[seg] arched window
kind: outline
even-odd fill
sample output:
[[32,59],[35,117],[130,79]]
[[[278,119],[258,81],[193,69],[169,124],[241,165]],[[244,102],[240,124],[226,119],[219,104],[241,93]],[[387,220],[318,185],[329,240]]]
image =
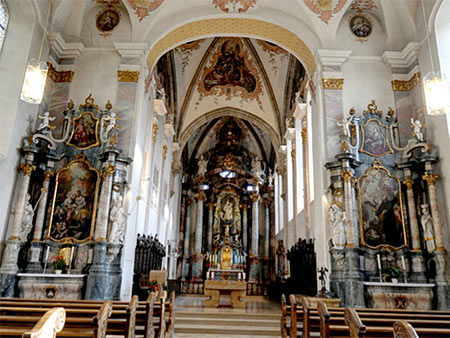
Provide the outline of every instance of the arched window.
[[3,42],[8,21],[8,12],[6,6],[3,1],[4,0],[0,0],[0,50],[1,50]]

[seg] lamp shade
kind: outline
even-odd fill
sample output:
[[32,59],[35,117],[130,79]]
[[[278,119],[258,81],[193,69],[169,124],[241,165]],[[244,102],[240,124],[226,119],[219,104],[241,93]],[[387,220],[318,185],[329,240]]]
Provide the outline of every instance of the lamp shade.
[[40,104],[42,100],[45,86],[48,69],[46,62],[41,62],[36,59],[31,59],[27,66],[24,80],[23,84],[20,99],[28,103],[35,104]]
[[430,72],[425,76],[423,80],[427,111],[428,115],[440,115],[444,114],[450,110],[450,96],[448,84],[447,80],[444,75],[438,73]]

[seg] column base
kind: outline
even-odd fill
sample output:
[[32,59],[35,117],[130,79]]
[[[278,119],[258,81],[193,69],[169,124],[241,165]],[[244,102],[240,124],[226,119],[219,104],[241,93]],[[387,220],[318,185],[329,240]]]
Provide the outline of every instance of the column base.
[[16,274],[0,273],[0,297],[13,297],[15,296],[15,292]]
[[356,307],[365,307],[364,292],[364,286],[361,280],[358,249],[356,248],[345,248],[346,255],[346,264],[343,275],[344,279],[343,285],[344,283],[345,295],[344,302],[345,306]]
[[259,282],[260,280],[260,263],[258,257],[254,256],[255,257],[249,257],[249,282]]
[[425,274],[426,269],[425,266],[425,261],[423,257],[421,252],[410,252],[411,258],[411,272],[408,281],[410,281],[420,283],[426,283],[427,281]]
[[446,263],[447,252],[445,251],[435,251],[433,254],[436,267],[436,274],[435,281],[436,285],[435,289],[436,305],[437,310],[450,310],[450,282],[446,279],[447,274]]
[[182,273],[182,280],[187,280],[189,276],[190,264],[188,256],[183,258]]
[[43,268],[41,262],[42,261],[43,263],[45,256],[44,258],[43,256],[41,260],[43,244],[39,242],[31,242],[30,254],[27,267],[26,268],[26,272],[29,273],[41,273],[43,272]]
[[192,280],[195,281],[202,281],[203,269],[203,256],[201,253],[197,253],[192,255]]
[[97,300],[120,300],[120,290],[122,277],[121,275],[120,260],[121,252],[118,253],[112,261],[109,251],[108,253],[108,244],[105,242],[97,242],[94,244],[93,263],[89,269],[89,274],[87,280],[86,299]]

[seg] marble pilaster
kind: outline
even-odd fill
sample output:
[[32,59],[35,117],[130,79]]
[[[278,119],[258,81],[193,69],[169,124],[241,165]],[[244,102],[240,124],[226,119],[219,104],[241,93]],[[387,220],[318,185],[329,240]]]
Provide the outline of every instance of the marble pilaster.
[[206,194],[202,191],[197,193],[196,198],[197,196],[197,214],[195,234],[194,245],[194,250],[192,268],[192,276],[194,280],[201,280],[202,275],[203,259],[202,251],[203,231],[203,205],[206,198]]
[[208,212],[208,219],[207,238],[207,251],[210,252],[212,251],[212,242],[213,228],[212,230],[213,225],[213,221],[214,203],[212,202],[208,203],[207,202]]
[[189,274],[189,259],[190,249],[189,245],[190,241],[191,213],[191,207],[192,201],[189,197],[186,202],[186,220],[184,232],[184,236],[183,257],[183,268],[182,275],[183,279],[187,279],[187,278]]
[[[442,227],[441,223],[439,210],[437,196],[435,181],[439,178],[439,176],[430,172],[426,172],[422,178],[427,182],[431,214],[433,219],[433,227],[436,246],[436,251],[445,251],[443,240]],[[427,163],[426,166],[430,166],[432,165]]]
[[259,202],[260,196],[256,193],[251,194],[252,206],[252,221],[251,236],[250,253],[249,258],[250,262],[250,266],[249,281],[259,281],[259,271],[260,269],[258,257],[258,239],[259,233],[258,229],[259,225]]
[[248,251],[248,214],[247,216],[248,210],[248,206],[247,204],[243,204],[242,207],[243,219],[242,217],[243,222],[242,225],[242,229],[243,249],[246,254]]
[[94,241],[106,241],[108,226],[109,213],[111,198],[113,176],[115,171],[114,158],[112,158],[110,162],[105,164],[102,175],[103,179],[100,195],[99,199],[98,212],[94,237]]

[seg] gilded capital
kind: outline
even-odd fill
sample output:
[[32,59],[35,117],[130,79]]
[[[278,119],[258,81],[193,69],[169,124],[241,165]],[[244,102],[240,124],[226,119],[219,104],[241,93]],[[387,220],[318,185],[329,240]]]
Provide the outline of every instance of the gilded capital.
[[343,88],[344,79],[328,78],[322,78],[322,84],[324,89],[337,90],[342,90]]
[[45,181],[49,181],[54,174],[55,173],[49,170],[47,170],[44,175],[45,175]]
[[189,207],[193,202],[192,198],[187,198],[186,201],[187,206]]
[[272,199],[268,198],[264,198],[263,201],[263,205],[264,203],[265,208],[270,208],[270,207],[272,204]]
[[258,193],[253,193],[250,195],[250,199],[251,199],[253,203],[257,203],[259,201],[260,197]]
[[153,124],[152,129],[152,138],[154,144],[156,141],[157,133],[159,128],[156,122],[156,120]]
[[291,156],[294,161],[296,160],[296,151],[297,150],[293,149],[291,151]]
[[435,181],[439,179],[439,176],[436,174],[429,174],[427,171],[422,177],[423,180],[427,181],[428,185],[435,185]]
[[403,182],[403,184],[405,184],[407,188],[408,189],[412,189],[413,185],[413,180],[409,177],[407,177]]
[[34,165],[30,165],[29,163],[25,163],[20,166],[20,168],[23,172],[24,175],[30,176],[33,171],[37,169],[36,168]]
[[307,128],[305,127],[303,127],[301,131],[301,135],[303,143],[306,144],[307,140]]
[[211,201],[209,202],[205,205],[209,208],[208,209],[212,210],[216,205],[216,203],[215,203]]
[[202,191],[201,191],[197,193],[196,196],[197,200],[200,201],[205,201],[207,198],[206,194]]
[[163,145],[162,152],[163,159],[166,159],[167,154],[168,150],[168,149],[167,145]]
[[416,72],[409,80],[395,80],[391,81],[393,91],[399,91],[408,92],[415,88],[417,84],[419,84],[421,80],[420,77],[420,72]]
[[102,175],[103,178],[107,178],[109,176],[113,175],[115,173],[115,169],[116,169],[115,165],[109,164],[104,168]]
[[250,205],[243,203],[245,204],[241,204],[240,207],[241,207],[243,211],[247,211],[247,210],[249,206]]
[[350,181],[352,180],[353,176],[352,172],[350,171],[346,171],[341,174],[341,175],[343,179],[345,182]]
[[124,71],[118,70],[118,81],[121,82],[138,82],[139,76],[139,71],[130,71],[128,70]]

